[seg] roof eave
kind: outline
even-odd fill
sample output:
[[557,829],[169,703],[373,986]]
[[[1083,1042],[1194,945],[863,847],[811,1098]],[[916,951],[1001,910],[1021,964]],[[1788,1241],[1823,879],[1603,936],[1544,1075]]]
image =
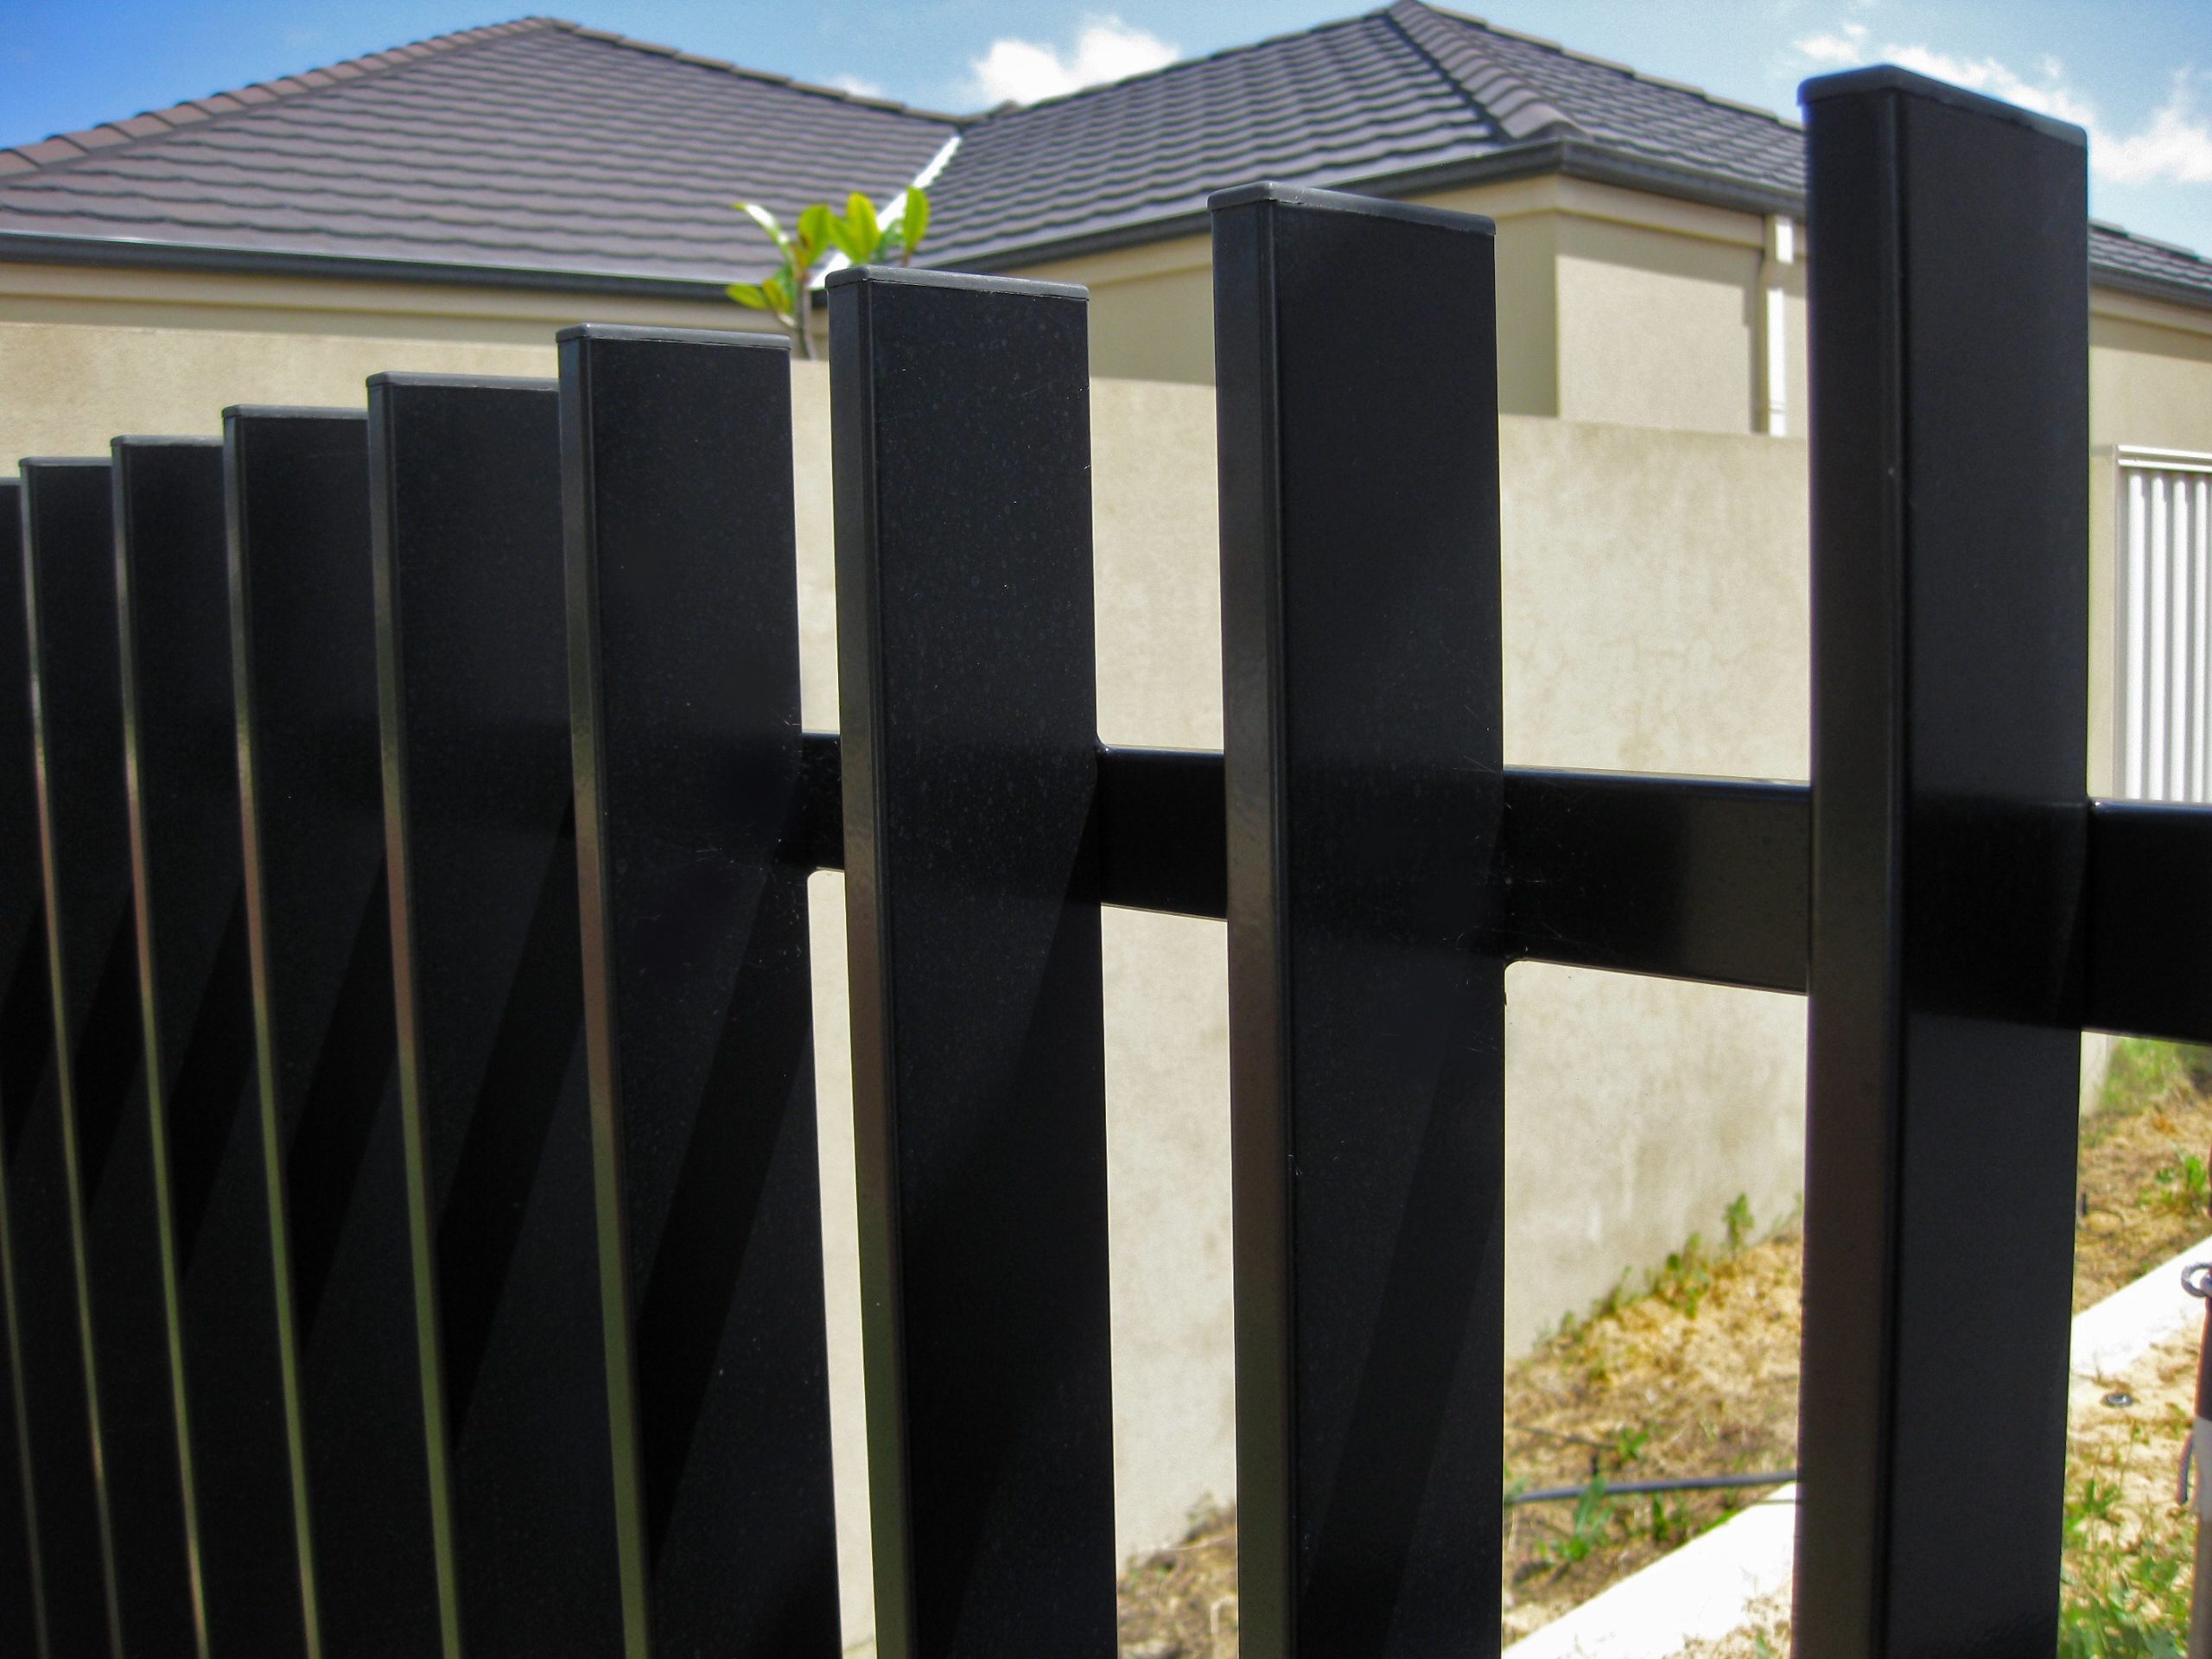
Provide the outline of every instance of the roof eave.
[[[1554,137],[1484,154],[1376,174],[1318,181],[1337,188],[1400,197],[1554,174],[1758,215],[1784,214],[1802,219],[1807,207],[1803,194],[1643,156],[1581,137]],[[1205,233],[1210,219],[1203,208],[1182,211],[1073,236],[1010,243],[956,257],[963,269],[1000,273]],[[2212,294],[2199,287],[2092,261],[2091,281],[2098,287],[2201,308],[2212,308]]]
[[2212,309],[2212,292],[2197,286],[2116,266],[2098,264],[2092,259],[2091,279],[2094,285],[2107,290],[2178,304],[2199,309]]
[[[457,263],[0,230],[0,262],[368,282],[410,285],[531,290],[678,300],[726,300],[724,280]],[[745,280],[747,274],[734,264],[729,281]]]
[[[1331,188],[1398,198],[1554,174],[1629,188],[1753,213],[1803,213],[1802,195],[1626,152],[1580,137],[1551,137],[1481,154],[1364,174],[1324,177],[1310,181]],[[1192,208],[1080,234],[1011,242],[954,256],[967,268],[998,272],[1203,233],[1209,221],[1205,210]]]

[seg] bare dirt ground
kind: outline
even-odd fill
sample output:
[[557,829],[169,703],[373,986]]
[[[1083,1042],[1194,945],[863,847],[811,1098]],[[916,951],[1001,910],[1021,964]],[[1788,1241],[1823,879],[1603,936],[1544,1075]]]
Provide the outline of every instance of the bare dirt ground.
[[[1648,1497],[1611,1493],[1610,1483],[1675,1476],[1788,1470],[1795,1464],[1802,1248],[1794,1224],[1761,1239],[1740,1207],[1715,1229],[1715,1245],[1695,1240],[1638,1286],[1629,1285],[1507,1368],[1507,1491],[1579,1485],[1580,1500],[1510,1507],[1502,1592],[1502,1636],[1510,1643],[1711,1527],[1770,1488]],[[2075,1306],[2088,1306],[2212,1230],[2207,1155],[2212,1152],[2212,1060],[2197,1052],[2123,1045],[2103,1109],[2085,1126],[2081,1165]],[[2100,1573],[2114,1577],[2113,1604],[2170,1599],[2173,1586],[2133,1582],[2186,1523],[2171,1500],[2196,1363],[2193,1337],[2148,1359],[2123,1383],[2075,1384],[2069,1491],[2069,1607],[2105,1595]],[[1201,1516],[1183,1545],[1134,1561],[1122,1583],[1122,1643],[1127,1659],[1235,1659],[1236,1647],[1234,1512]],[[1786,1605],[1722,1643],[1688,1649],[1683,1659],[1759,1659],[1788,1652]],[[2101,1403],[2115,1393],[2138,1402],[2123,1408]]]

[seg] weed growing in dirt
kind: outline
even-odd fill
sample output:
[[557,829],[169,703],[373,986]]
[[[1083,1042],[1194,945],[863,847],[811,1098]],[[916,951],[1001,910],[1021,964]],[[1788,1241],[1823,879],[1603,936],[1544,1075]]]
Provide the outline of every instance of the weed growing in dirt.
[[1739,1194],[1727,1207],[1724,1214],[1727,1252],[1732,1255],[1740,1252],[1750,1242],[1756,1225],[1746,1194]]
[[2183,1153],[2153,1172],[2154,1188],[2145,1194],[2145,1203],[2177,1214],[2202,1217],[2212,1204],[2212,1176],[2209,1176],[2205,1159],[2192,1153]]
[[1578,1497],[1565,1535],[1545,1545],[1545,1554],[1554,1566],[1565,1567],[1583,1561],[1606,1542],[1612,1522],[1614,1505],[1603,1475],[1594,1473]]
[[2118,1484],[2092,1472],[2069,1491],[2065,1511],[2063,1586],[2058,1659],[2180,1659],[2182,1634],[2188,1630],[2190,1597],[2183,1578],[2189,1564],[2190,1543],[2186,1525],[2159,1525],[2151,1519],[2133,1526]]
[[2191,1092],[2212,1089],[2212,1047],[2130,1038],[2114,1043],[2096,1111],[2085,1126],[2084,1143],[2094,1147],[2120,1123],[2144,1112],[2158,1109]]

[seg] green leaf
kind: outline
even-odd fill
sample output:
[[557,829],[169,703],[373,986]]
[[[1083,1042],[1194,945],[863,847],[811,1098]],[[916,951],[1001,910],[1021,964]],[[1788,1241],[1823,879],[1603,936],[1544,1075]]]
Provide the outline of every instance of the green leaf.
[[791,246],[790,239],[773,214],[758,204],[741,201],[734,205],[750,218],[767,233],[778,247],[788,253]]
[[787,270],[768,278],[760,285],[762,292],[770,302],[770,308],[780,314],[788,314],[791,309],[792,286],[790,273]]
[[899,227],[906,251],[910,254],[917,250],[928,227],[930,211],[926,193],[919,188],[910,187],[905,193]]
[[876,249],[855,234],[853,227],[842,219],[833,219],[830,228],[830,234],[832,243],[855,265],[868,264],[875,256]]
[[831,244],[834,217],[825,204],[815,203],[803,210],[798,221],[798,242],[806,263],[811,263],[811,256]]
[[849,196],[847,207],[846,223],[855,241],[868,248],[868,259],[874,259],[880,251],[884,240],[884,235],[873,205],[865,194],[855,191]]
[[772,303],[761,284],[740,283],[729,284],[726,290],[732,300],[743,306],[756,309],[767,310],[772,308]]

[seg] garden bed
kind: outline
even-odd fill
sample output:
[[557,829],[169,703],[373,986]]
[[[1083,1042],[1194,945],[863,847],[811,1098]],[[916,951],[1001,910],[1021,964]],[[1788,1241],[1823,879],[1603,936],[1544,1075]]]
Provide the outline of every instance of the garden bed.
[[[1623,1288],[1507,1368],[1506,1491],[1579,1486],[1576,1500],[1508,1508],[1501,1631],[1510,1644],[1724,1519],[1770,1488],[1630,1497],[1611,1491],[1615,1483],[1682,1476],[1782,1471],[1795,1465],[1801,1281],[1800,1235],[1788,1221],[1764,1236],[1739,1200],[1709,1244],[1696,1237],[1639,1287]],[[2212,1141],[2212,1055],[2158,1044],[2120,1044],[2101,1108],[2085,1125],[2081,1162],[2075,1308],[2088,1306],[2204,1235],[2212,1193],[2205,1157]],[[2195,1351],[2186,1341],[2158,1351],[2133,1408],[2077,1402],[2069,1478],[2068,1636],[2080,1652],[2100,1652],[2088,1630],[2186,1602],[2188,1527],[2170,1500]],[[1134,1562],[1122,1584],[1122,1650],[1148,1659],[1235,1659],[1235,1516],[1227,1512],[1203,1517],[1184,1545]],[[1773,1625],[1753,1629],[1720,1651],[1751,1655],[1780,1630],[1786,1610],[1772,1609]]]

